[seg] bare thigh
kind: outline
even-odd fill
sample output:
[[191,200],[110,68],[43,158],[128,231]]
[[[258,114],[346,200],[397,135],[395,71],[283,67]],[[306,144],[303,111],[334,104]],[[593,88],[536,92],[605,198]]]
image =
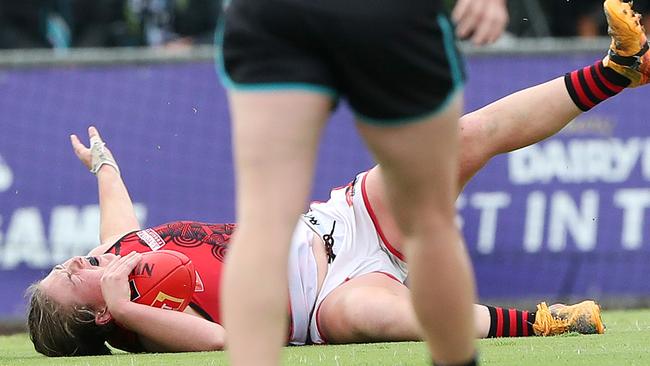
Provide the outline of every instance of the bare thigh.
[[321,304],[317,315],[320,332],[329,343],[350,343],[421,340],[420,330],[411,304],[408,287],[382,273],[375,272],[360,276],[344,283],[331,292]]
[[[318,323],[321,334],[329,343],[358,343],[373,342],[418,341],[423,339],[412,305],[409,288],[382,273],[375,272],[349,280],[331,292],[321,304],[318,314]],[[477,338],[486,338],[490,327],[490,317],[488,309],[484,305],[474,304],[475,334]]]

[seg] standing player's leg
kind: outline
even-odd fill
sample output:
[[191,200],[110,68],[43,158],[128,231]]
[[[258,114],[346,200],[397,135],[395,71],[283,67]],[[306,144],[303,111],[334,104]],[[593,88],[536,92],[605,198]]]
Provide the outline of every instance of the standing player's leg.
[[462,238],[454,222],[455,214],[454,200],[456,195],[458,164],[458,123],[463,97],[456,94],[444,110],[431,117],[396,126],[380,126],[359,122],[358,127],[380,166],[380,174],[386,188],[389,206],[403,235],[402,244],[405,249],[409,267],[413,303],[434,360],[443,364],[464,364],[475,358],[474,337],[473,304],[475,300],[475,290],[473,272]]
[[223,320],[228,333],[227,346],[231,363],[235,365],[279,365],[281,348],[286,344],[288,333],[287,321],[288,313],[287,264],[291,237],[300,215],[305,208],[310,191],[317,144],[321,130],[331,110],[336,92],[330,70],[313,51],[314,35],[300,2],[257,0],[235,0],[228,2],[218,34],[221,45],[219,71],[222,79],[228,88],[233,130],[233,145],[236,185],[236,206],[238,227],[227,258],[222,290]]
[[632,11],[629,4],[618,0],[608,0],[604,3],[610,30],[612,41],[608,55],[604,59],[586,67],[568,73],[564,76],[536,86],[531,87],[507,96],[476,111],[463,116],[460,123],[462,144],[459,186],[459,191],[489,159],[498,154],[515,150],[538,142],[558,132],[577,116],[629,87],[635,87],[647,84],[650,80],[650,53],[647,46],[648,42],[644,31],[640,24],[640,16]]
[[[400,2],[385,2],[395,10],[378,14],[376,24],[382,24],[381,28],[367,27],[355,42],[345,45],[353,56],[339,55],[338,70],[347,76],[346,95],[357,116],[357,126],[379,165],[373,172],[386,188],[387,205],[403,235],[398,244],[404,248],[409,267],[410,286],[415,310],[434,362],[447,365],[475,365],[473,306],[476,295],[472,268],[461,235],[455,224],[455,201],[457,188],[459,143],[458,124],[462,103],[463,70],[454,41],[453,30],[438,1],[409,1],[409,7],[402,7]],[[354,50],[359,44],[370,45],[363,54]],[[367,188],[368,199],[372,201],[372,188]]]
[[278,363],[281,349],[287,338],[287,259],[291,234],[309,196],[318,137],[332,106],[331,98],[316,93],[287,91],[263,92],[233,92],[229,95],[233,120],[233,138],[237,188],[237,214],[238,228],[231,245],[224,277],[223,301],[225,326],[228,330],[228,344],[232,363],[239,365],[273,365]]

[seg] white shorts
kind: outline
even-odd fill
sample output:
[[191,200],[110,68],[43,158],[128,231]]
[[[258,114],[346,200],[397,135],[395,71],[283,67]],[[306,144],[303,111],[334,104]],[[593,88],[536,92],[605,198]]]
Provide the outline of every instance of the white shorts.
[[368,202],[365,187],[366,172],[360,174],[347,186],[335,189],[331,191],[330,199],[326,202],[311,203],[310,211],[302,216],[303,223],[320,236],[325,244],[328,255],[328,271],[321,289],[312,308],[309,329],[310,338],[312,343],[319,344],[328,343],[318,328],[318,316],[320,304],[333,290],[348,280],[366,274],[376,272],[383,273],[403,283],[406,279],[408,273],[402,254],[396,250],[385,240],[381,228],[377,226],[373,211]]
[[288,273],[290,320],[290,332],[288,342],[291,345],[304,345],[308,340],[310,318],[315,304],[318,293],[318,286],[317,267],[312,248],[312,240],[315,234],[310,228],[300,222],[294,231],[292,239],[288,263]]

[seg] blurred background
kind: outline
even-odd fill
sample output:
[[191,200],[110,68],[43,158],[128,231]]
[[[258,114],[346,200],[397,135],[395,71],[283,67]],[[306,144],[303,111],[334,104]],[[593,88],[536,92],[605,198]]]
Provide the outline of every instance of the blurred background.
[[0,47],[5,49],[44,48],[64,49],[82,47],[122,47],[141,46],[164,47],[188,47],[199,44],[211,44],[217,19],[220,13],[221,1],[217,0],[99,0],[95,1],[81,0],[1,0],[0,5]]
[[[182,48],[212,43],[214,27],[221,11],[221,0],[19,0],[1,0],[0,5],[0,49],[48,48],[61,49],[84,47],[121,47],[144,46],[174,48]],[[606,35],[607,26],[602,10],[602,0],[519,0],[509,2],[511,21],[508,31],[509,35],[517,37],[571,37],[590,38]],[[637,1],[634,8],[644,15],[650,12],[650,5],[645,1]],[[451,9],[454,0],[445,0]]]
[[[85,254],[97,244],[99,218],[95,179],[77,160],[68,145],[71,132],[85,138],[88,125],[96,125],[115,154],[143,227],[181,219],[228,223],[234,221],[233,178],[230,150],[230,129],[225,92],[215,73],[214,31],[222,6],[217,0],[0,0],[0,294],[0,331],[21,330],[25,308],[24,289],[70,256]],[[650,201],[650,134],[650,88],[629,90],[579,117],[558,135],[531,148],[496,158],[474,178],[458,201],[460,223],[475,265],[481,302],[529,307],[540,301],[573,301],[589,296],[609,307],[648,307],[650,296],[650,230],[648,225]],[[466,111],[471,111],[515,91],[548,80],[601,59],[609,46],[601,1],[577,0],[510,0],[510,24],[507,34],[495,45],[479,49],[463,43],[469,79],[466,88]],[[341,102],[326,130],[320,149],[313,199],[327,200],[329,188],[345,184],[357,173],[372,167],[372,161],[355,131],[348,105]],[[635,1],[636,11],[650,12],[649,1]]]

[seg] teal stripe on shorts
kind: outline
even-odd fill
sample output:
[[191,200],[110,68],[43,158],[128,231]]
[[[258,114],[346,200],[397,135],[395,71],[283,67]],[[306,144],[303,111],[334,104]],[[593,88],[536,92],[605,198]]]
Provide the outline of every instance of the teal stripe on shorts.
[[439,15],[437,20],[443,33],[443,36],[445,51],[451,69],[453,85],[452,94],[455,89],[463,84],[463,78],[461,70],[461,59],[458,54],[455,45],[455,38],[453,33],[453,29],[447,17],[443,15]]

